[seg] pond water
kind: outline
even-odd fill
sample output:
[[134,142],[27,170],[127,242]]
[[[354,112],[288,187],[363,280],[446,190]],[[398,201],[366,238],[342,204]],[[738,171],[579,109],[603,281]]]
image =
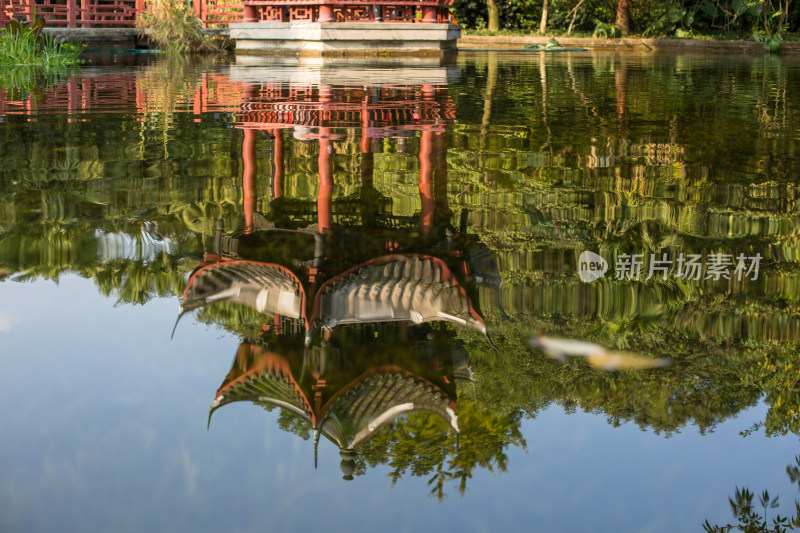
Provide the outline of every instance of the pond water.
[[767,515],[792,515],[799,497],[800,345],[800,58],[640,53],[465,53],[452,62],[322,63],[286,60],[192,63],[170,58],[95,57],[77,73],[44,84],[0,76],[0,343],[0,531],[292,531],[323,526],[359,531],[540,529],[546,531],[687,531],[738,522],[728,502],[742,486],[755,493],[754,512],[763,489],[781,500]]

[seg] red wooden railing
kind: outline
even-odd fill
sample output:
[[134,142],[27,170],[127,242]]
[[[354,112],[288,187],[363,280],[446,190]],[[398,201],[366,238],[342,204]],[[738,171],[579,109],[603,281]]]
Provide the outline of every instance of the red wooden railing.
[[[0,25],[13,18],[28,20],[44,18],[47,26],[76,28],[81,27],[131,27],[135,25],[136,14],[145,8],[146,0],[0,0]],[[243,9],[240,0],[195,0],[194,5],[195,14],[203,21],[205,26],[221,25],[242,20]]]
[[446,92],[446,86],[399,86],[385,85],[368,90],[360,87],[330,87],[323,91],[323,87],[304,84],[287,84],[275,82],[245,87],[242,109],[236,114],[239,127],[261,129],[292,128],[299,126],[314,128],[326,127],[345,128],[361,127],[366,115],[372,129],[376,131],[383,129],[395,131],[401,130],[444,131],[446,124],[456,119],[455,104]]
[[388,22],[408,22],[443,23],[449,21],[449,8],[455,0],[369,0],[360,2],[352,0],[243,0],[244,11],[243,22],[267,21],[272,22],[374,22],[379,21]]
[[[318,0],[194,0],[194,11],[207,27],[225,25],[234,22],[287,22],[291,21],[306,22],[413,22],[439,23],[448,22],[449,8],[455,0]],[[14,18],[29,20],[43,17],[49,27],[132,27],[135,23],[136,14],[145,8],[146,0],[0,0],[0,25]]]
[[242,21],[243,9],[241,0],[194,0],[194,9],[195,15],[207,26],[226,25],[230,23]]
[[[254,84],[231,81],[227,75],[220,73],[204,73],[197,81],[187,81],[167,89],[162,78],[145,73],[140,75],[74,76],[49,88],[41,95],[20,97],[0,87],[0,121],[4,115],[69,114],[72,120],[85,120],[87,115],[105,113],[136,113],[138,120],[144,120],[148,114],[162,115],[175,109],[190,110],[198,121],[207,113],[235,113],[237,127],[263,129],[304,127],[315,128],[344,128],[361,127],[366,116],[373,131],[390,130],[444,131],[445,125],[456,119],[455,105],[445,85],[381,86],[368,89],[361,87],[331,87],[300,83],[269,82]],[[165,98],[165,92],[174,96]]]
[[0,24],[14,18],[28,20],[43,18],[48,26],[55,27],[67,27],[74,28],[81,27],[114,26],[133,26],[135,21],[136,13],[144,8],[144,0],[0,0]]
[[47,88],[41,95],[20,97],[0,87],[0,117],[5,115],[68,114],[73,116],[75,120],[85,120],[88,114],[117,113],[136,113],[139,121],[148,113],[165,114],[175,108],[190,109],[197,119],[204,113],[235,113],[241,109],[243,91],[241,83],[232,82],[223,74],[203,73],[201,79],[195,83],[187,82],[176,91],[174,87],[168,90],[179,93],[174,99],[166,98],[163,80],[145,75],[73,76],[68,80]]

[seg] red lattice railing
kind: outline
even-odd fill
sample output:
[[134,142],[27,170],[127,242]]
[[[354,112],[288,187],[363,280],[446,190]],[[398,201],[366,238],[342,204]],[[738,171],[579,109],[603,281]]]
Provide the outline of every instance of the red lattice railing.
[[83,120],[82,115],[114,113],[136,113],[140,121],[146,113],[162,114],[172,112],[174,108],[189,109],[199,119],[203,113],[235,113],[241,109],[243,91],[241,83],[231,82],[226,75],[203,73],[198,83],[186,83],[178,92],[178,96],[173,100],[164,97],[166,90],[163,80],[145,73],[137,75],[118,75],[81,77],[76,75],[47,89],[38,96],[18,95],[6,89],[0,88],[0,115],[70,114],[73,120]]
[[[233,22],[257,22],[261,21],[278,22],[409,22],[444,23],[449,21],[449,8],[455,0],[371,0],[359,2],[351,0],[194,0],[194,12],[203,22],[204,26],[223,26]],[[49,27],[131,27],[135,25],[136,14],[144,9],[146,0],[0,0],[0,25],[14,18],[28,20],[44,18]]]
[[243,22],[257,22],[261,21],[278,22],[371,22],[377,21],[414,23],[412,22],[444,23],[449,21],[449,8],[455,0],[372,0],[361,2],[349,0],[243,0],[244,11]]
[[[268,82],[254,85],[231,81],[226,74],[204,72],[199,80],[182,84],[177,91],[165,88],[163,79],[146,73],[137,75],[116,75],[85,77],[74,76],[49,88],[39,96],[21,96],[0,87],[0,119],[6,115],[68,114],[70,121],[85,120],[87,115],[111,113],[136,113],[139,121],[149,114],[163,115],[176,109],[189,110],[199,122],[205,114],[235,113],[237,127],[264,129],[274,128],[317,127],[351,128],[367,126],[375,131],[388,130],[444,131],[445,125],[456,119],[455,105],[444,85],[428,86],[335,87],[323,92],[320,86],[304,83]],[[174,98],[165,97],[165,93],[174,93]]]
[[202,20],[206,27],[211,26],[225,25],[242,20],[243,8],[241,0],[194,0],[194,7],[195,15]]
[[134,25],[137,11],[143,10],[145,0],[0,0],[0,24],[12,19],[32,20],[43,18],[49,27],[85,27],[108,26],[124,27]]
[[[32,20],[36,18],[44,18],[48,27],[131,27],[135,25],[136,14],[145,8],[146,0],[0,0],[0,25],[12,19]],[[242,20],[243,7],[239,0],[195,0],[194,5],[195,14],[203,21],[205,26],[216,25],[224,25]]]
[[455,104],[444,86],[382,86],[369,89],[350,87],[328,88],[324,96],[320,87],[301,83],[285,83],[274,82],[251,86],[244,92],[241,109],[237,114],[237,122],[241,127],[262,129],[304,127],[324,127],[345,128],[362,127],[366,122],[372,129],[444,131],[445,125],[456,119]]

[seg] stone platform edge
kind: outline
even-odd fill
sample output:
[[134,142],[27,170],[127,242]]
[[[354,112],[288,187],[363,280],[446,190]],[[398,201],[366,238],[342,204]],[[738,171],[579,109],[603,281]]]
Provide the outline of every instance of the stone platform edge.
[[234,23],[229,26],[231,40],[235,42],[236,54],[284,54],[331,57],[356,56],[378,57],[385,56],[435,56],[456,50],[456,42],[460,35],[460,26],[444,23],[339,22],[329,23],[310,22],[304,23],[259,22],[255,23]]
[[[139,48],[144,49],[152,48],[148,39],[141,36],[136,28],[72,28],[50,27],[43,30],[47,34],[51,36],[58,42],[82,43],[87,50],[118,50]],[[210,28],[202,30],[205,34],[213,36],[227,36],[230,31],[226,28]]]

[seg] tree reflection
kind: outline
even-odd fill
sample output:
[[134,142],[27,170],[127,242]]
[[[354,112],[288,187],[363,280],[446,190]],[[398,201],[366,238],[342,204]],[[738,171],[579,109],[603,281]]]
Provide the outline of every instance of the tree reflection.
[[[692,56],[573,56],[544,58],[537,54],[510,62],[498,55],[460,61],[461,80],[447,85],[447,69],[420,69],[441,78],[414,83],[412,69],[402,84],[289,83],[285,80],[249,81],[235,66],[225,73],[159,63],[127,77],[92,76],[57,85],[34,109],[5,95],[0,143],[0,280],[54,279],[70,272],[94,280],[101,291],[127,304],[183,294],[192,270],[235,261],[270,263],[291,270],[309,295],[302,324],[272,319],[232,298],[198,308],[198,319],[227,329],[249,344],[259,345],[264,327],[297,327],[317,344],[356,314],[402,315],[410,331],[430,331],[467,350],[476,381],[458,386],[459,439],[438,415],[413,413],[380,427],[348,460],[354,476],[383,463],[399,476],[415,474],[460,486],[476,467],[506,468],[504,441],[520,447],[519,422],[552,405],[602,414],[614,425],[629,423],[666,435],[694,426],[704,433],[764,398],[770,408],[757,431],[800,434],[797,351],[800,328],[798,259],[797,160],[798,72],[775,59],[739,58],[722,63]],[[621,254],[743,252],[764,257],[759,279],[617,280],[610,276],[587,285],[576,279],[578,257],[583,250],[593,250],[613,263]],[[446,293],[454,296],[448,327],[434,326],[432,302],[371,307],[323,316],[323,302],[315,315],[314,298],[322,291],[331,302],[347,295],[349,276],[374,276],[381,266],[411,264],[411,256],[447,275]],[[674,365],[651,372],[600,373],[579,360],[561,364],[527,348],[529,338],[534,334],[582,340],[655,358],[669,357]],[[442,450],[413,457],[410,438],[423,433]],[[280,414],[281,427],[312,438],[299,418]],[[487,432],[486,456],[482,451],[478,427]],[[486,342],[484,326],[501,355]]]
[[[791,530],[800,529],[800,501],[794,500],[795,511],[792,516],[784,516],[778,513],[774,516],[770,517],[770,510],[780,508],[779,496],[771,497],[768,490],[764,490],[759,496],[758,503],[759,511],[754,502],[754,494],[746,487],[740,488],[736,487],[734,496],[729,499],[731,511],[737,523],[722,525],[712,525],[706,520],[703,525],[704,530],[710,533],[724,533],[732,531],[740,531],[750,533],[780,533]],[[792,482],[797,484],[800,490],[800,456],[796,456],[794,464],[787,465],[787,474]]]

